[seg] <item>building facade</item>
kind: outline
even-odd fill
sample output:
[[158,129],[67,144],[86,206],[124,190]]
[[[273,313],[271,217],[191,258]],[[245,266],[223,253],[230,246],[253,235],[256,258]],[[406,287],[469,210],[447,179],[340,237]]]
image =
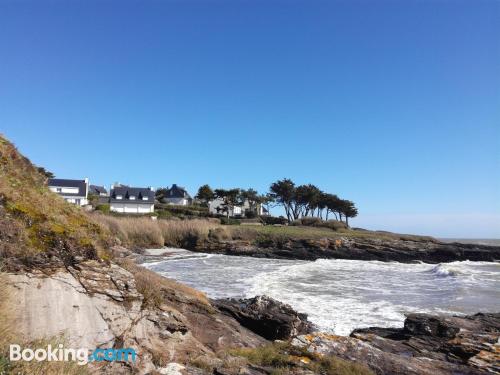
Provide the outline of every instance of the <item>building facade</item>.
[[83,180],[63,179],[52,178],[48,180],[48,186],[51,191],[59,195],[64,198],[67,202],[75,204],[79,206],[83,206],[88,204],[88,199],[89,181],[87,177]]
[[162,198],[163,203],[174,205],[179,205],[186,206],[192,204],[192,199],[186,189],[175,184],[173,184],[171,188],[167,190],[165,195],[163,199]]
[[110,210],[114,212],[136,214],[145,214],[154,212],[155,194],[152,188],[130,187],[120,185],[122,186],[112,186],[110,193]]

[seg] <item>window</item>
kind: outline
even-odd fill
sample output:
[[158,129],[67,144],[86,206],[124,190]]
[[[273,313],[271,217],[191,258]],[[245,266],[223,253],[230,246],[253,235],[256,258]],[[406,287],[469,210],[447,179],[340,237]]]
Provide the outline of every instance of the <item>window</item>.
[[60,193],[61,191],[62,193],[62,188],[56,188],[56,192]]
[[135,196],[129,196],[130,201],[131,200],[135,200]]
[[145,202],[146,200],[147,202],[148,198],[147,196],[143,196],[142,198]]
[[122,195],[117,195],[116,198],[117,200],[121,200],[122,199]]

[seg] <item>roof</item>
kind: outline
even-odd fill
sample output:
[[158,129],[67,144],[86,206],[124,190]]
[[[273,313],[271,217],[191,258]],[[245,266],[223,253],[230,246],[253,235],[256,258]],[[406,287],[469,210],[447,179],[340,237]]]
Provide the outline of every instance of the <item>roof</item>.
[[185,188],[178,186],[174,183],[171,188],[167,190],[166,196],[165,197],[166,199],[171,198],[191,198],[189,194],[186,190]]
[[94,185],[90,185],[89,190],[90,193],[99,194],[106,194],[106,196],[108,192],[107,191],[103,186]]
[[[154,204],[155,199],[155,195],[154,191],[149,188],[135,187],[122,186],[118,186],[111,189],[110,198],[110,203],[121,203],[128,202],[126,203],[147,204]],[[115,198],[121,194],[122,199],[117,199]],[[136,199],[129,199],[133,196]],[[142,199],[146,196],[146,200]]]
[[53,187],[65,187],[78,188],[78,193],[65,193],[62,195],[69,196],[86,196],[87,188],[87,184],[86,180],[63,179],[52,178],[48,180],[48,186]]

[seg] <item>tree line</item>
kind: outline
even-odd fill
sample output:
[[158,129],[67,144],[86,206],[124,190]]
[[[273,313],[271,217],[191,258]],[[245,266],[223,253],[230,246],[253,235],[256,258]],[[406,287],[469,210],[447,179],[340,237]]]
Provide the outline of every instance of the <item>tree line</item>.
[[287,218],[289,222],[305,217],[317,217],[321,219],[327,220],[333,216],[336,220],[344,221],[348,225],[349,218],[357,217],[358,211],[353,201],[339,198],[336,194],[325,192],[312,184],[297,185],[290,179],[285,178],[277,181],[271,184],[270,191],[266,194],[259,194],[256,190],[252,189],[245,190],[236,188],[232,189],[218,189],[212,190],[209,185],[204,185],[200,187],[195,198],[206,204],[210,201],[216,199],[221,199],[223,207],[227,208],[227,213],[231,207],[242,204],[246,200],[248,201],[251,209],[256,211],[259,204],[267,206],[271,205],[283,207]]

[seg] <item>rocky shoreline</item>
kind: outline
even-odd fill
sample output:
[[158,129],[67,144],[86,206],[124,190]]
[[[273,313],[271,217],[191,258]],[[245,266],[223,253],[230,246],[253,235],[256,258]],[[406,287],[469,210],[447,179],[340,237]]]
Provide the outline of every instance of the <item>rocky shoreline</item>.
[[305,350],[316,355],[333,355],[351,361],[363,364],[378,375],[392,375],[403,374],[418,375],[427,374],[432,375],[459,374],[468,375],[491,374],[500,373],[500,313],[485,314],[481,313],[467,316],[437,316],[425,314],[408,314],[403,328],[380,328],[376,327],[354,330],[350,336],[340,336],[319,332],[313,332],[313,326],[307,321],[307,317],[294,311],[291,307],[263,295],[250,299],[229,299],[214,301],[214,305],[222,312],[235,319],[245,327],[259,334],[265,331],[269,339],[291,340],[291,345]]
[[376,261],[392,261],[410,263],[419,261],[433,264],[457,261],[485,261],[492,262],[500,260],[500,246],[493,246],[476,244],[454,243],[447,243],[434,240],[388,239],[345,237],[335,238],[323,238],[315,240],[305,239],[272,240],[256,244],[255,241],[237,240],[217,240],[211,239],[198,242],[188,250],[209,253],[214,253],[237,256],[247,256],[265,258],[309,260],[313,261],[319,259],[342,259]]

